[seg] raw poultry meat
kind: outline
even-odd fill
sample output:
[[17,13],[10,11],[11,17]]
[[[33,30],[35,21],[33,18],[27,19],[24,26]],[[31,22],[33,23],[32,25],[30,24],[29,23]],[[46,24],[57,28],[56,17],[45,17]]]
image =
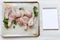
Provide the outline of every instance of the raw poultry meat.
[[10,13],[8,17],[9,18],[8,22],[8,26],[9,28],[12,24],[13,20],[15,20],[16,16],[12,13]]
[[28,20],[28,25],[29,27],[33,26],[34,22],[33,24],[33,19],[31,17],[29,21]]
[[32,13],[26,8],[24,6],[23,10],[24,8],[24,15],[30,18],[32,17]]
[[16,20],[19,25],[22,25],[26,22],[21,18],[17,18]]
[[6,8],[5,12],[6,10],[6,15],[8,18],[8,26],[9,28],[12,24],[13,20],[17,20],[15,21],[20,25],[24,25],[25,27],[25,29],[23,30],[27,31],[28,27],[35,25],[34,24],[33,20],[34,18],[34,14],[28,10],[28,9],[24,7],[23,9],[24,9],[22,12],[16,8],[17,9],[13,8]]
[[7,19],[10,13],[11,11],[12,13],[11,7],[7,6],[7,8],[6,6],[4,12],[5,10],[5,16]]
[[13,7],[12,10],[13,14],[18,18],[19,17],[21,17],[25,14],[22,12],[20,12],[20,9],[19,11],[17,7]]

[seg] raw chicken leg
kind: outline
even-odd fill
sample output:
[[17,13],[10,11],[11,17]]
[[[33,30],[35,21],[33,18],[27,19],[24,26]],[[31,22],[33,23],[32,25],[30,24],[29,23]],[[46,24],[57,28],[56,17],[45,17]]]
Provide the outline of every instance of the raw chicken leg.
[[28,29],[28,28],[27,24],[24,24],[25,28],[24,30],[27,31]]
[[34,25],[33,18],[30,18],[29,22],[28,23],[29,28],[30,27]]
[[13,19],[14,21],[16,17],[13,13],[10,13],[8,23],[8,27],[10,27],[12,23]]
[[24,9],[24,15],[30,18],[32,17],[32,13],[26,8],[22,8]]
[[23,25],[25,23],[23,19],[21,18],[20,18],[16,19],[16,20],[19,25]]
[[[19,18],[16,20],[18,23],[18,24],[26,26],[25,27],[24,31],[25,30],[26,32],[28,28],[27,24],[28,22],[28,18],[25,17],[21,18],[23,17]],[[25,19],[25,20],[24,21],[24,19]]]
[[32,17],[30,19],[28,23],[29,28],[30,27],[34,25],[34,21],[33,23],[34,19],[34,13],[32,13]]
[[12,9],[13,13],[16,17],[16,18],[21,17],[25,14],[23,12],[19,12],[21,11],[17,9],[19,8],[15,7],[13,8]]
[[6,7],[4,11],[5,11],[5,16],[7,19],[9,15],[12,10],[11,11],[11,7],[7,6],[9,7]]

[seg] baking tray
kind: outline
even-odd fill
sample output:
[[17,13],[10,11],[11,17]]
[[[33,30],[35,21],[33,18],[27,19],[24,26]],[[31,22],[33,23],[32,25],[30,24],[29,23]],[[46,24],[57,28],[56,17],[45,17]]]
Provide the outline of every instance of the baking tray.
[[35,22],[37,23],[35,23],[33,28],[28,30],[29,31],[24,31],[22,26],[21,30],[20,27],[16,27],[14,30],[12,27],[8,29],[5,28],[3,23],[2,32],[2,37],[8,38],[17,37],[36,37],[40,36],[40,19],[39,15],[40,17],[39,10],[39,2],[35,1],[30,1],[32,2],[3,2],[3,15],[2,14],[3,19],[2,17],[3,20],[5,14],[4,13],[4,7],[5,5],[4,4],[7,3],[8,3],[15,6],[18,5],[22,6],[21,5],[28,7],[30,7],[30,8],[34,6],[37,6],[38,8],[38,15],[39,16],[35,17]]

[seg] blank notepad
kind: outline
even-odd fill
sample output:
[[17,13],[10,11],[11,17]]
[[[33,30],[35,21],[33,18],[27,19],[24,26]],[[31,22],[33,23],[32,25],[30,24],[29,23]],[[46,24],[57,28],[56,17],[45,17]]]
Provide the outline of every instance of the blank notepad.
[[42,17],[43,21],[42,19],[43,23],[43,29],[58,29],[58,16],[57,9],[55,8],[43,8],[42,13]]

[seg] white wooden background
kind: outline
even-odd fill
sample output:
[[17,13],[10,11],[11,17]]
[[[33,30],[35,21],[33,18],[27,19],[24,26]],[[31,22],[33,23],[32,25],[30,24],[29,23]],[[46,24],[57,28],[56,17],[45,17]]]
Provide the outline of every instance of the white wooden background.
[[[41,21],[40,24],[41,22],[40,26],[41,24],[40,31],[40,36],[39,37],[31,38],[2,38],[0,35],[0,40],[60,40],[60,27],[59,30],[43,30],[42,27],[42,15],[40,15],[41,19],[40,17]],[[59,17],[59,27],[60,25],[60,0],[27,0],[30,1],[39,1],[40,5],[40,14],[42,14],[42,8],[47,7],[56,7],[58,11]],[[0,0],[0,14],[1,16],[2,10],[2,2],[5,1],[28,1],[26,0]],[[1,29],[1,18],[2,18],[0,15],[0,29]],[[0,30],[0,34],[1,34],[1,30]]]

